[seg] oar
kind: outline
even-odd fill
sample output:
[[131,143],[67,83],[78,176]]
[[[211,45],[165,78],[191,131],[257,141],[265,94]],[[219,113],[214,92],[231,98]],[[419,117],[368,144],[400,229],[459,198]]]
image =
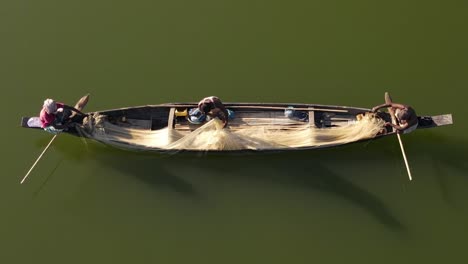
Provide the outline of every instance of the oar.
[[54,135],[54,136],[46,147],[37,159],[25,176],[23,178],[20,183],[20,184],[24,184],[23,183],[39,161],[51,145],[54,140],[56,139],[57,135]]
[[404,148],[401,138],[400,134],[397,133],[397,138],[398,138],[402,153],[406,167],[408,174],[410,182],[412,180],[412,176],[411,173],[407,159]]
[[[405,152],[402,140],[400,135],[397,131],[397,136],[401,149],[404,160],[410,181],[412,180],[412,177],[410,169]],[[393,124],[397,124],[397,123],[394,111],[393,110],[390,106],[388,109],[388,110],[391,116],[392,122]],[[388,105],[388,103],[392,103],[392,100],[388,93],[386,91],[385,96],[385,101]]]

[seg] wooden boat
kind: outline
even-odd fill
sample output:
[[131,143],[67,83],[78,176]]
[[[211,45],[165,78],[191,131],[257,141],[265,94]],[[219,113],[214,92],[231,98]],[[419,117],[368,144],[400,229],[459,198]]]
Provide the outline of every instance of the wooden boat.
[[[162,152],[173,151],[223,151],[234,152],[256,151],[260,152],[311,149],[330,147],[394,135],[396,132],[389,127],[381,127],[381,131],[372,135],[351,137],[343,140],[320,141],[320,140],[311,141],[307,138],[299,143],[287,144],[279,139],[288,137],[292,139],[309,135],[324,138],[331,132],[350,127],[359,122],[362,117],[368,115],[371,110],[366,108],[313,104],[287,103],[225,103],[226,108],[232,111],[235,115],[223,133],[229,133],[238,140],[243,140],[244,131],[254,132],[259,130],[270,138],[254,135],[246,144],[228,148],[223,145],[214,148],[200,147],[190,147],[190,143],[202,134],[193,135],[208,123],[195,124],[189,120],[188,112],[192,109],[197,107],[197,103],[167,103],[169,104],[149,105],[114,109],[87,113],[88,117],[81,121],[64,133],[76,136],[88,138],[125,149]],[[419,116],[419,122],[418,129],[423,129],[449,125],[453,123],[451,114],[431,116]],[[37,124],[37,117],[23,117],[21,125],[26,128],[40,128]],[[390,113],[380,112],[374,118],[381,119],[381,122],[391,122]],[[105,119],[105,123],[100,127],[85,127],[92,122],[95,126],[98,118]],[[173,143],[189,136],[193,137],[182,145]],[[160,142],[153,144],[151,140]],[[270,144],[269,140],[276,141]]]

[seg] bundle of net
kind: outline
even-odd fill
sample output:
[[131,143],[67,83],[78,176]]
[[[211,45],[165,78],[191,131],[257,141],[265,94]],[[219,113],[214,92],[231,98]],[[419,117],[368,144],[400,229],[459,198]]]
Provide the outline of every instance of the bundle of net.
[[291,127],[274,125],[253,126],[237,127],[236,129],[222,128],[223,124],[219,119],[214,119],[187,135],[168,145],[165,149],[192,150],[260,150],[328,146],[342,144],[375,137],[383,129],[384,121],[372,114],[362,115],[360,119],[343,126],[336,127],[322,128],[311,127],[307,124]]

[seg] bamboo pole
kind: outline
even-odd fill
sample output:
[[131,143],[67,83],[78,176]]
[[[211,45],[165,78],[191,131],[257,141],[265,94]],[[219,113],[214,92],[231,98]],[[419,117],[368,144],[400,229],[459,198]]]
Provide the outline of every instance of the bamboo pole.
[[403,144],[401,138],[400,134],[397,133],[397,137],[399,141],[402,153],[406,167],[408,174],[410,182],[412,179],[412,177],[410,169],[405,152]]
[[23,184],[25,180],[26,180],[28,176],[45,153],[51,145],[55,139],[56,139],[57,135],[54,135],[54,136],[50,141],[49,143],[37,159],[32,166],[25,176],[23,178],[20,183],[21,184]]
[[[396,132],[397,136],[402,153],[407,171],[408,172],[408,176],[410,181],[412,180],[412,177],[410,169],[405,152],[405,151],[401,137],[397,130]],[[394,111],[393,111],[392,107],[388,107],[388,110],[390,114],[392,121],[393,124],[397,124],[397,122]],[[392,100],[389,94],[386,91],[385,96],[385,102],[388,103],[392,103]]]

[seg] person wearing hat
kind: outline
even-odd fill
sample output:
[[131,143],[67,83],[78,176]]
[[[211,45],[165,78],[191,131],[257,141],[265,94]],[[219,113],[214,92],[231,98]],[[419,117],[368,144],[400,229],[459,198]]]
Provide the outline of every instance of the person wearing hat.
[[211,96],[203,99],[198,103],[198,109],[204,114],[209,116],[213,118],[217,117],[224,123],[223,128],[227,127],[229,116],[228,111],[223,104],[219,98],[215,96]]
[[46,99],[44,102],[43,107],[41,111],[39,116],[42,128],[47,131],[54,134],[61,132],[69,126],[64,122],[70,121],[71,111],[73,111],[81,115],[85,116],[85,114],[73,107],[67,105],[63,103],[54,101],[53,99]]
[[394,124],[387,122],[384,126],[391,126],[397,130],[397,133],[402,133],[406,134],[411,132],[415,130],[418,126],[418,118],[416,113],[414,109],[410,106],[401,104],[393,103],[384,104],[373,107],[371,111],[376,113],[379,109],[384,108],[391,107],[395,114],[398,124]]

